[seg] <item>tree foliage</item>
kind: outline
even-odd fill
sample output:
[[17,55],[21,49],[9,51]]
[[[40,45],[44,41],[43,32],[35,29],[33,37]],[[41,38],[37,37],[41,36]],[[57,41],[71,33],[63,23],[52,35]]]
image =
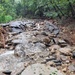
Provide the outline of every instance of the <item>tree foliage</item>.
[[56,17],[62,18],[63,16],[66,17],[70,17],[75,18],[75,0],[16,0],[18,1],[14,0],[0,0],[0,22],[8,22],[18,17],[24,17],[29,16],[30,18],[30,16],[34,17],[34,16],[51,18],[58,18]]

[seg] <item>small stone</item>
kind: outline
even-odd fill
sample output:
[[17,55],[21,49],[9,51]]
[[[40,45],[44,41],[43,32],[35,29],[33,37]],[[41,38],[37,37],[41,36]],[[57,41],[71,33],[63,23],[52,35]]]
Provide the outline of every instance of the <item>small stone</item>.
[[60,46],[58,45],[52,45],[52,46],[48,48],[51,50],[56,50],[60,49]]
[[52,49],[50,52],[52,53],[50,54],[55,54],[56,52],[56,51]]
[[54,63],[61,63],[61,60],[53,60]]
[[53,40],[54,44],[58,44],[58,38],[53,38]]
[[24,66],[27,67],[30,63],[30,61],[28,61],[24,63]]
[[75,60],[75,51],[73,53],[72,51],[72,56]]
[[61,66],[63,64],[59,63],[55,63],[56,66]]
[[75,64],[74,66],[73,64],[69,66],[68,69],[71,71],[75,71]]
[[11,75],[11,71],[7,70],[2,72],[7,75]]
[[13,50],[14,48],[14,46],[12,46],[11,45],[10,50]]
[[45,64],[52,66],[55,66],[55,63],[53,61],[49,61]]
[[66,47],[68,45],[66,44],[57,44],[60,45],[62,47]]
[[59,30],[57,29],[56,28],[53,32],[54,35],[55,33],[56,37],[59,33]]
[[61,60],[60,55],[55,57],[57,57],[57,60]]
[[62,68],[68,67],[70,65],[62,63]]
[[55,34],[56,35],[60,34],[59,33],[59,28],[51,23],[47,23],[46,21],[46,27],[50,32],[51,33]]
[[16,46],[14,53],[15,56],[21,57],[25,57],[26,55],[25,50],[24,52],[24,47],[20,44]]
[[43,40],[43,42],[47,43],[45,44],[50,43],[50,39],[47,37],[46,36]]
[[18,44],[22,43],[22,40],[19,39],[15,39],[11,41],[13,42],[11,43]]
[[69,64],[71,62],[68,60],[66,60],[66,63]]
[[46,64],[46,62],[41,62],[41,64]]
[[62,71],[65,72],[67,71],[67,68],[63,68]]
[[53,60],[53,62],[54,62],[56,66],[61,66],[62,64],[61,60]]
[[40,63],[42,64],[46,64],[46,60],[44,60]]
[[47,63],[49,61],[56,60],[56,58],[54,57],[50,57],[52,58],[46,58]]
[[11,75],[18,75],[23,71],[25,67],[23,62],[18,63],[16,65],[16,69],[14,68],[13,67],[14,71],[13,69]]
[[40,25],[44,25],[44,22],[40,22]]
[[39,42],[35,43],[33,44],[32,42],[31,46],[32,45],[29,49],[31,52],[36,53],[40,52],[45,51],[46,47],[43,43]]
[[60,45],[62,47],[66,47],[67,45],[67,44],[64,40],[60,39],[58,41],[58,45]]
[[43,35],[47,36],[49,35],[45,32],[42,32],[41,35]]
[[54,43],[52,39],[51,38],[50,45],[50,46],[54,45]]
[[61,60],[65,61],[66,59],[67,61],[67,57],[63,55],[60,55]]
[[49,52],[48,51],[44,51],[40,53],[38,53],[37,57],[39,55],[41,58],[49,56]]
[[59,49],[59,50],[62,54],[69,55],[70,55],[72,50],[70,49],[72,48],[66,47],[62,48]]
[[66,42],[64,40],[60,39],[58,41],[59,44],[63,44],[64,43],[65,45]]

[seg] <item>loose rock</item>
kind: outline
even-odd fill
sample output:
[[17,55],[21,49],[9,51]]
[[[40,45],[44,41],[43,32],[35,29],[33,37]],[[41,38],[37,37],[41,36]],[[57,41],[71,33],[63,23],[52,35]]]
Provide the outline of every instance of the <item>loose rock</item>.
[[72,56],[75,60],[75,51],[72,52]]
[[71,71],[75,71],[75,64],[73,65],[74,64],[71,65],[67,68]]
[[60,48],[59,51],[64,54],[66,55],[70,55],[72,50],[70,49],[72,48],[63,47],[65,48]]
[[23,46],[20,44],[16,46],[14,53],[14,55],[21,57],[25,57],[25,55],[26,55],[24,50],[24,46]]
[[47,65],[36,63],[38,64],[34,64],[27,67],[21,74],[22,75],[31,75],[29,74],[34,75],[44,75],[42,74],[46,75],[50,75],[54,73],[54,74],[61,75],[65,75],[65,74],[59,71],[55,68],[49,66],[45,66]]

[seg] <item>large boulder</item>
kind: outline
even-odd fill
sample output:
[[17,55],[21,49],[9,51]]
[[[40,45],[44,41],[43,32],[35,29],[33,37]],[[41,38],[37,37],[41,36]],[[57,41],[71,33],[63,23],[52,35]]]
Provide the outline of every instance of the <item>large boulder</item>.
[[56,68],[51,67],[43,64],[37,63],[38,64],[34,64],[27,67],[21,74],[22,75],[66,75],[64,74],[56,69]]
[[56,35],[58,35],[60,31],[58,27],[55,25],[54,25],[51,23],[47,21],[45,23],[46,28],[51,32],[49,33],[52,33]]

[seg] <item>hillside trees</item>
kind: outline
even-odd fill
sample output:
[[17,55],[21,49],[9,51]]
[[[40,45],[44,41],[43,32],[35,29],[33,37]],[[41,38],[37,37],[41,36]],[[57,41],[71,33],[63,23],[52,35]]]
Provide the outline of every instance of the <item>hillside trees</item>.
[[13,0],[12,1],[10,0],[0,0],[0,23],[3,22],[8,22],[15,18],[16,14],[15,13],[15,6],[14,8],[15,5]]
[[[74,19],[75,13],[75,9],[74,11],[75,7],[75,0],[21,0],[21,3],[23,7],[22,6],[23,12],[24,15],[21,15],[25,17],[27,14],[30,14],[33,16],[46,17],[54,18],[57,17],[62,18],[62,16],[67,17],[73,17]],[[26,14],[24,14],[25,12]]]
[[66,17],[66,18],[70,17],[75,18],[75,0],[16,0],[18,1],[14,0],[0,0],[0,22],[8,22],[16,18],[21,17],[27,17],[27,15],[30,19],[30,16],[34,17],[35,15],[36,19],[38,17],[43,18],[41,17],[46,18],[60,18],[61,20],[62,17]]

